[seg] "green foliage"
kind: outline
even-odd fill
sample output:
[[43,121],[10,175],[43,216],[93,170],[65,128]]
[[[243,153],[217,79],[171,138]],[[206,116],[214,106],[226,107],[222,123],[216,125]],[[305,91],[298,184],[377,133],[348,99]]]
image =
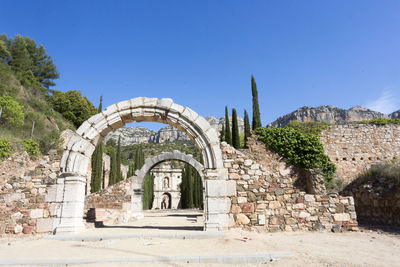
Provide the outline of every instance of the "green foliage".
[[154,198],[154,178],[155,178],[153,174],[147,174],[144,181],[143,192],[143,209],[151,209],[152,207],[153,202]]
[[0,96],[0,107],[2,111],[0,118],[0,124],[4,124],[3,125],[7,124],[11,126],[19,126],[23,125],[24,121],[24,117],[23,106],[20,105],[13,97],[5,95],[6,96]]
[[43,154],[47,154],[50,150],[55,149],[59,149],[63,141],[61,137],[60,132],[56,130],[53,130],[49,132],[39,140],[39,148],[41,153]]
[[[158,155],[164,152],[173,152],[174,150],[178,150],[186,154],[191,154],[197,161],[202,162],[202,159],[200,151],[192,142],[186,141],[176,140],[178,141],[156,144],[158,143],[144,143],[126,146],[121,147],[122,154],[123,158],[127,158],[127,159],[130,164],[134,164],[136,156],[136,151],[139,147],[143,153],[143,162],[144,164],[144,159]],[[141,167],[135,167],[135,170],[141,168],[142,164],[137,164]],[[107,144],[112,140],[113,139],[108,139]]]
[[250,126],[248,114],[246,110],[244,110],[244,147],[247,147],[247,143],[246,145],[247,140],[251,135],[251,128]]
[[10,156],[12,152],[13,149],[11,144],[7,139],[1,138],[0,139],[0,163],[1,161],[1,160]]
[[50,97],[50,101],[54,109],[60,113],[68,120],[78,127],[86,120],[97,113],[98,111],[94,106],[87,98],[82,96],[80,91],[72,90],[66,92],[54,91],[53,95]]
[[393,159],[394,160],[383,163],[379,163],[374,165],[369,169],[367,170],[358,177],[358,180],[365,182],[377,179],[381,179],[382,178],[395,181],[396,183],[400,183],[400,161]]
[[367,120],[359,122],[356,123],[359,123],[364,124],[379,125],[396,124],[400,124],[400,120],[399,118],[395,119],[379,118],[374,118],[376,119]]
[[317,135],[303,133],[295,129],[289,127],[285,128],[267,128],[261,127],[255,130],[262,141],[271,149],[287,159],[291,163],[299,167],[306,169],[313,169],[315,168],[320,170],[324,176],[326,184],[332,180],[336,170],[336,166],[330,161],[328,156],[324,153],[324,149]]
[[183,209],[198,208],[203,209],[203,187],[201,178],[196,169],[189,165],[186,162],[182,171],[182,183],[180,184],[181,198],[181,205]]
[[103,180],[103,160],[102,155],[103,157],[103,144],[101,143],[96,146],[96,147],[92,155],[91,162],[92,171],[91,176],[91,193],[97,192],[101,189]]
[[118,182],[123,180],[122,172],[121,171],[121,144],[120,137],[119,135],[118,140],[116,155],[116,176],[117,182]]
[[109,185],[112,185],[116,183],[117,181],[117,166],[116,153],[114,148],[112,147],[108,147],[108,148],[110,152],[110,172],[109,181]]
[[291,121],[286,125],[286,127],[292,128],[306,134],[310,134],[319,135],[322,131],[327,129],[329,125],[333,125],[331,123],[323,122],[318,122],[314,121],[310,122],[292,121]]
[[11,55],[6,46],[4,41],[0,39],[0,63],[5,63],[7,58]]
[[253,116],[252,125],[252,129],[254,130],[262,126],[261,123],[260,112],[259,108],[258,95],[257,86],[254,78],[252,74],[251,76],[251,80],[252,98]]
[[39,155],[40,153],[39,148],[39,144],[31,139],[26,139],[22,141],[22,145],[24,149],[30,156],[35,157]]
[[225,107],[225,133],[224,138],[225,136],[225,140],[228,144],[232,145],[232,140],[231,129],[229,119],[228,107],[226,105]]
[[222,125],[222,128],[220,132],[220,142],[225,141],[225,127],[226,126]]
[[55,66],[51,57],[47,54],[43,45],[37,46],[35,41],[32,39],[18,35],[13,39],[12,38],[8,39],[6,35],[0,35],[0,61],[4,64],[8,64],[17,75],[21,82],[25,83],[27,78],[25,75],[30,72],[33,75],[29,78],[33,77],[39,85],[47,88],[56,84],[52,80],[59,78],[59,74]]
[[139,147],[141,146],[137,147],[135,151],[134,166],[134,171],[137,170],[141,169],[144,164],[144,161],[145,157],[141,147]]
[[234,148],[240,148],[240,144],[239,131],[237,117],[237,113],[235,108],[233,108],[232,111],[232,144]]

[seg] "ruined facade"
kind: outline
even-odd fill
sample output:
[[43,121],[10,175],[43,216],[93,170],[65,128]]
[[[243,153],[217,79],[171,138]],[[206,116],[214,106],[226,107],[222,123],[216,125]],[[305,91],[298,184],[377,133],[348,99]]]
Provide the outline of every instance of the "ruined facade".
[[154,168],[150,171],[154,176],[154,198],[153,202],[152,209],[176,209],[180,207],[180,185],[182,181],[182,169],[173,167],[170,162],[166,163],[163,163]]

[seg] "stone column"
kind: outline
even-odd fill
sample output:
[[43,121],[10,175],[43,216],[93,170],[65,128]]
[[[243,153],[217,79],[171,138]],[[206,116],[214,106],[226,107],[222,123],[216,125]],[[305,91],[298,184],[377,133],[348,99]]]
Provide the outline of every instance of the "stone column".
[[85,192],[86,178],[79,176],[67,176],[64,178],[58,178],[58,187],[63,190],[58,190],[62,195],[62,202],[61,211],[59,217],[59,223],[56,227],[56,234],[68,232],[79,232],[84,230],[85,226],[83,222],[84,204]]
[[138,180],[136,176],[133,179],[132,184],[132,188],[133,192],[131,200],[131,217],[135,218],[136,219],[140,219],[144,218],[143,211],[143,190],[142,185],[141,183],[136,180]]
[[231,203],[229,198],[227,194],[227,183],[226,179],[227,175],[225,175],[226,170],[206,170],[204,175],[205,181],[205,204],[204,208],[205,216],[205,231],[218,231],[227,230],[229,226],[229,218],[228,214],[230,210]]

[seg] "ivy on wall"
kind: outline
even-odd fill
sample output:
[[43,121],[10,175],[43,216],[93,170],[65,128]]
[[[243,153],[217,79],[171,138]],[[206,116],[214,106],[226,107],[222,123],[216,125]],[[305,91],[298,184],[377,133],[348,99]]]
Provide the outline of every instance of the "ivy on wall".
[[329,185],[332,181],[337,167],[331,162],[329,158],[324,152],[323,146],[319,139],[318,135],[308,133],[304,133],[296,129],[290,127],[280,128],[270,128],[260,127],[255,131],[259,136],[262,142],[271,149],[287,159],[291,163],[304,169],[319,169],[325,178],[325,183]]

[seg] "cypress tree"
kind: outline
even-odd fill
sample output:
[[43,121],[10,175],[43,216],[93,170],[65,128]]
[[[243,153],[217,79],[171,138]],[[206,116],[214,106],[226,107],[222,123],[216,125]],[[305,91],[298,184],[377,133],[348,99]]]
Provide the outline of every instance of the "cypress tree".
[[102,167],[102,144],[100,143],[96,148],[94,152],[93,153],[91,160],[92,171],[91,176],[91,193],[97,192],[101,189],[102,183],[103,172]]
[[119,135],[118,140],[116,156],[116,182],[122,181],[123,179],[121,171],[121,144],[120,137]]
[[251,76],[251,82],[252,94],[253,108],[253,112],[252,129],[254,130],[257,128],[262,126],[261,123],[260,113],[258,99],[258,93],[256,83],[254,78],[252,74]]
[[237,113],[235,108],[233,108],[232,111],[232,144],[234,148],[240,148],[240,140],[238,126]]
[[117,181],[117,165],[116,154],[114,148],[111,148],[111,152],[110,161],[111,161],[110,168],[110,172],[109,185],[112,185],[116,183]]
[[101,94],[100,99],[100,101],[98,109],[98,113],[102,112],[102,105],[103,97]]
[[226,126],[222,125],[222,128],[220,132],[220,139],[221,143],[223,141],[225,141],[225,127]]
[[186,164],[182,170],[182,180],[180,185],[181,201],[181,208],[183,209],[187,208],[186,203],[187,203],[186,196]]
[[229,118],[228,109],[226,105],[225,110],[225,140],[228,144],[232,145],[232,140],[230,128]]
[[246,148],[247,146],[247,138],[251,136],[251,129],[250,127],[248,114],[246,110],[244,110],[244,144]]
[[192,167],[188,165],[188,181],[187,179],[188,185],[188,206],[189,208],[193,208],[194,207],[193,202],[193,173],[191,168]]
[[[101,141],[96,147],[91,159],[92,174],[91,175],[91,194],[100,190],[102,186],[103,174],[103,160],[102,156],[103,152],[103,146]],[[102,109],[102,97],[100,97],[100,103],[98,109],[100,113]]]

